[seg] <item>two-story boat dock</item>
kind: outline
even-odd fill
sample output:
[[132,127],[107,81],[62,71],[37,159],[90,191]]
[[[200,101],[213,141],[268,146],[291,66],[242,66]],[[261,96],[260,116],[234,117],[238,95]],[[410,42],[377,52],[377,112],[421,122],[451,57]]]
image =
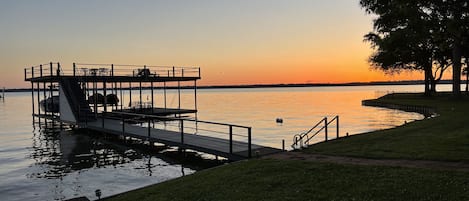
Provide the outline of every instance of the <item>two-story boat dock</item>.
[[[227,158],[231,160],[237,160],[280,152],[281,150],[252,143],[252,127],[223,123],[197,120],[197,81],[201,79],[199,67],[154,66],[138,65],[88,64],[80,64],[74,63],[70,71],[62,68],[60,63],[50,63],[24,68],[24,79],[31,83],[33,118],[45,119],[43,121],[55,121],[82,128],[118,136],[124,139],[136,139],[147,142],[151,145],[159,143],[184,149],[189,149]],[[193,90],[193,103],[190,108],[183,108],[181,93],[182,89]],[[167,95],[168,90],[177,91],[177,105],[170,107]],[[156,100],[155,95],[156,90],[163,94],[162,100]],[[141,91],[146,91],[147,98],[145,102]]]

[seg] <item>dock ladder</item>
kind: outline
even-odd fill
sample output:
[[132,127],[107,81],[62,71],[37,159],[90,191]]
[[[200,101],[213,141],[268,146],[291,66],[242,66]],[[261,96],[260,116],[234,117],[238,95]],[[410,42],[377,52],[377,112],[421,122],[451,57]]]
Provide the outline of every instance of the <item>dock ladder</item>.
[[311,139],[323,131],[324,131],[324,135],[325,139],[324,141],[328,141],[329,140],[328,135],[328,127],[331,123],[335,122],[336,124],[336,138],[339,138],[339,116],[337,115],[333,117],[329,122],[327,117],[325,117],[319,121],[319,122],[310,129],[308,131],[298,134],[294,135],[293,140],[293,144],[290,146],[294,149],[299,149],[308,147],[310,145]]

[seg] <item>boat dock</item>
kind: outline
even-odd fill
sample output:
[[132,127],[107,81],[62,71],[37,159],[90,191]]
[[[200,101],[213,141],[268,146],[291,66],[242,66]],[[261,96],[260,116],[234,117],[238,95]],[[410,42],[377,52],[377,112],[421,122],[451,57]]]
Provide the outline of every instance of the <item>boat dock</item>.
[[[29,67],[24,70],[25,81],[31,82],[31,88],[33,115],[33,119],[55,121],[94,131],[115,135],[124,139],[136,139],[152,146],[158,143],[182,149],[188,149],[223,157],[232,160],[238,160],[280,152],[280,149],[254,144],[251,127],[217,122],[202,121],[197,118],[197,82],[200,78],[200,67],[178,67],[101,64],[73,64],[73,68],[67,71],[61,68],[60,63],[51,63]],[[181,99],[181,82],[186,89],[193,90],[193,106],[183,106]],[[169,107],[167,92],[168,87],[177,91],[177,106]],[[144,103],[142,96],[142,90],[151,90]],[[154,95],[155,91],[161,91],[164,96],[157,101]]]

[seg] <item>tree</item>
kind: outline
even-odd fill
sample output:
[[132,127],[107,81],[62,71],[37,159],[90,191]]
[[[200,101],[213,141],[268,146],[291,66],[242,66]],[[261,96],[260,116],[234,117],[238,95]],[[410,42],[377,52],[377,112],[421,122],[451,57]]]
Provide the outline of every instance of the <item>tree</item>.
[[469,2],[458,0],[435,0],[431,1],[417,0],[412,1],[400,0],[361,0],[360,4],[369,13],[377,14],[377,18],[374,21],[374,31],[365,36],[365,40],[370,41],[375,49],[374,54],[369,58],[373,66],[386,72],[390,70],[397,72],[401,70],[423,70],[425,77],[425,90],[426,94],[435,91],[436,84],[441,78],[445,70],[452,65],[453,69],[453,95],[460,96],[461,67],[463,55],[467,55],[468,48],[469,18]]
[[448,68],[449,50],[444,46],[445,38],[441,36],[441,29],[435,26],[435,16],[431,14],[428,9],[431,5],[425,1],[381,0],[360,0],[361,6],[365,8],[368,13],[373,13],[378,16],[374,21],[374,32],[365,35],[365,40],[371,43],[375,51],[370,57],[369,61],[374,68],[382,70],[387,73],[398,73],[403,70],[420,70],[424,71],[425,89],[425,94],[429,95],[436,91],[436,84],[441,78],[444,71]]
[[467,49],[467,45],[469,30],[469,2],[466,0],[434,0],[430,2],[433,15],[437,17],[440,21],[439,25],[445,30],[445,35],[448,39],[448,43],[446,45],[451,48],[452,52],[452,57],[453,77],[452,75],[453,83],[453,95],[457,97],[461,96],[461,91],[460,87],[461,83],[461,72],[464,49]]

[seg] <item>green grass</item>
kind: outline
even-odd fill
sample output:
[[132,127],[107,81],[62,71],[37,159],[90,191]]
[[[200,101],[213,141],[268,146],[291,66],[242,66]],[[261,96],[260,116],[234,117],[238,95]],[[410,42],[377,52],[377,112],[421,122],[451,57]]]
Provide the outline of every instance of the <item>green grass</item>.
[[161,200],[249,200],[255,201],[264,200],[405,200],[469,200],[469,173],[463,172],[434,171],[430,170],[368,166],[341,165],[301,161],[261,160],[250,160],[196,173],[195,174],[117,196],[109,200],[115,201],[124,200],[136,200],[140,201]]
[[[255,159],[236,163],[198,172],[194,174],[113,197],[109,200],[220,200],[291,200],[469,200],[469,172],[449,171],[442,171],[427,169],[374,166],[344,165],[292,160]],[[415,94],[400,94],[381,98],[384,102],[426,106],[436,108],[440,116],[435,118],[414,122],[401,127],[364,134],[318,144],[302,151],[308,153],[316,153],[362,157],[381,158],[425,159],[451,161],[469,161],[469,98],[454,100],[445,95],[441,95],[431,98],[425,98],[421,95]]]
[[437,96],[429,98],[419,94],[396,94],[383,97],[377,100],[383,102],[432,107],[437,109],[439,116],[431,119],[427,119],[410,123],[406,125],[395,128],[367,133],[315,145],[301,151],[308,153],[316,153],[347,156],[375,158],[392,158],[415,159],[437,160],[450,161],[469,161],[469,98],[465,97],[459,100],[452,100],[448,94],[441,94]]

